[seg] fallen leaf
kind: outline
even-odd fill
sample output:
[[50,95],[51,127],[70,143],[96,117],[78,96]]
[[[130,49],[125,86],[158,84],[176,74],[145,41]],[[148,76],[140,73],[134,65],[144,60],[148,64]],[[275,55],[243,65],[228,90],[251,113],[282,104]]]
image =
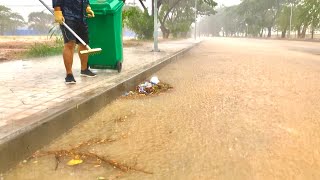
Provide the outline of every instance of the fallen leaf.
[[67,163],[70,167],[71,166],[77,165],[83,163],[83,160],[79,159],[73,159],[71,160]]

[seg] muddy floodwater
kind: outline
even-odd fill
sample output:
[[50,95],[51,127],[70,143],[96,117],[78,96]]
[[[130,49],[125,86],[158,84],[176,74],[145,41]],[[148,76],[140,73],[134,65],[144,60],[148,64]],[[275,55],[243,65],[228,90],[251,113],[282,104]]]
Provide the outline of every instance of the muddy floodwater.
[[[319,57],[307,51],[300,51],[299,47],[312,48],[315,43],[302,42],[215,38],[203,42],[192,50],[183,58],[170,64],[156,74],[160,80],[171,85],[173,89],[156,96],[136,98],[119,98],[88,119],[57,139],[48,146],[38,152],[35,157],[22,162],[15,168],[2,176],[3,180],[42,180],[59,179],[63,180],[118,179],[182,179],[228,179],[320,179],[320,64]],[[77,165],[68,165],[72,159]]]

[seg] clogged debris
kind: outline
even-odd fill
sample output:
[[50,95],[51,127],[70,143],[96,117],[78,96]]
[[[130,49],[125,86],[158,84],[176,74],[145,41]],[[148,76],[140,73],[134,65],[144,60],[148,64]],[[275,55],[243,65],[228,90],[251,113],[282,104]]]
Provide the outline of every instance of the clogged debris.
[[161,80],[157,79],[159,78],[155,76],[151,78],[150,81],[145,81],[145,82],[140,84],[137,86],[135,91],[130,91],[124,94],[124,97],[133,97],[139,95],[152,95],[161,93],[173,88],[173,87],[168,84],[159,81]]

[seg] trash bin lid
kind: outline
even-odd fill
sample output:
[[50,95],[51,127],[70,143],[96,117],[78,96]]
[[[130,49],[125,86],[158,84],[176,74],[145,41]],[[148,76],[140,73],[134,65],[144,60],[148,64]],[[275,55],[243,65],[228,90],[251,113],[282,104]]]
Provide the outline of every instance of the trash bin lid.
[[92,9],[95,13],[95,14],[99,14],[102,15],[115,13],[118,9],[122,7],[124,4],[122,0],[90,0],[90,5]]

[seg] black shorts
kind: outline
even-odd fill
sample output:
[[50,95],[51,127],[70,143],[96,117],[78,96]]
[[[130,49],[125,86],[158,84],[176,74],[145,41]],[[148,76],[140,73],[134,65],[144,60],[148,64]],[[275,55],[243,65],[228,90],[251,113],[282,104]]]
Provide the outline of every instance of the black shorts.
[[[65,20],[65,23],[81,38],[87,45],[89,42],[88,31],[88,27],[86,23],[82,22],[75,21],[69,20]],[[60,25],[61,30],[63,35],[64,41],[64,43],[68,43],[70,41],[75,41],[78,45],[80,42],[68,29],[62,25]]]

